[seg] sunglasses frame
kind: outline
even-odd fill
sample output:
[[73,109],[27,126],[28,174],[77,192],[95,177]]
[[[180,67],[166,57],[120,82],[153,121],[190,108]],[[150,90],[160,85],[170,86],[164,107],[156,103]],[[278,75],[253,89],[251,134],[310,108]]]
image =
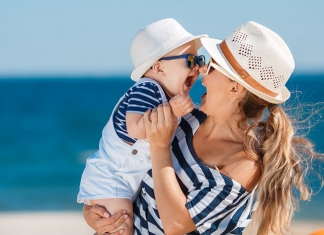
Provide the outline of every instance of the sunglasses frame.
[[[191,69],[195,68],[197,64],[201,67],[205,65],[205,56],[203,55],[195,56],[197,55],[189,54],[182,54],[184,55],[173,56],[163,57],[158,60],[171,60],[185,58],[186,60],[186,66],[190,69]],[[193,59],[194,64],[193,67],[190,67],[189,65],[189,61],[192,62],[192,60],[189,60],[189,56],[193,56],[194,60]],[[199,63],[202,61],[203,64]]]
[[211,57],[210,60],[207,65],[207,69],[206,70],[205,75],[208,75],[210,71],[211,66],[212,67],[220,72],[226,76],[229,77],[229,74],[224,68],[213,62],[213,61]]

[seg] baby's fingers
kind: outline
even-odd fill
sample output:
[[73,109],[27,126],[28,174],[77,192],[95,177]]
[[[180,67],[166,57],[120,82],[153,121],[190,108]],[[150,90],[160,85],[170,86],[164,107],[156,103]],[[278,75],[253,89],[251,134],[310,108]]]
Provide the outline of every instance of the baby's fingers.
[[185,111],[185,113],[187,113],[191,112],[194,108],[193,102],[192,102],[190,98],[190,101],[184,104],[183,103],[183,108]]

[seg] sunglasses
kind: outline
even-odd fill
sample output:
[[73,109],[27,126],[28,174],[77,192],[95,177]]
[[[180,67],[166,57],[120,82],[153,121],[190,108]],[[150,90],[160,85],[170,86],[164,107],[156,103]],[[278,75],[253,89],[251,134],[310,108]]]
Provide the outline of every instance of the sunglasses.
[[183,55],[174,56],[164,57],[160,58],[160,60],[172,60],[176,59],[185,58],[186,60],[186,66],[191,69],[195,67],[198,64],[200,67],[205,65],[205,57],[202,55],[196,56],[192,54],[185,54]]
[[207,71],[206,69],[205,75],[207,75],[215,69],[219,71],[225,75],[225,76],[229,76],[228,72],[222,67],[218,65],[219,64],[213,62],[212,58],[210,58],[210,60],[207,66]]

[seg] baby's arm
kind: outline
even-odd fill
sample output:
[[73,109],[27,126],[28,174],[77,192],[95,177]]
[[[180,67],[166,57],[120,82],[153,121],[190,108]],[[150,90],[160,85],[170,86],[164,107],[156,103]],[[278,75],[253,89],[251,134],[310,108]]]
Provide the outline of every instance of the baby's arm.
[[[141,139],[146,139],[146,134],[144,126],[143,118],[143,114],[141,114],[133,112],[127,112],[126,115],[126,122],[127,130],[129,134],[132,138]],[[182,93],[174,97],[169,101],[172,111],[173,114],[178,118],[190,112],[194,109],[194,106],[191,98],[188,93]]]
[[172,111],[172,113],[178,118],[190,112],[194,109],[194,106],[192,101],[191,98],[188,93],[182,93],[180,94],[175,96],[169,101]]
[[[132,112],[127,112],[126,115],[126,122],[127,130],[129,134],[132,138],[141,139],[146,139],[146,135],[143,118],[143,114],[140,114]],[[173,114],[178,118],[190,112],[194,109],[194,106],[192,101],[191,98],[188,93],[182,93],[180,94],[175,96],[169,101],[172,111]]]
[[127,112],[126,115],[126,124],[127,130],[129,134],[132,138],[141,139],[146,139],[146,134],[143,119],[143,114],[140,114],[132,112]]
[[163,99],[162,99],[160,90],[158,86],[152,82],[144,82],[132,87],[128,95],[128,99],[126,103],[128,103],[126,110],[126,126],[128,134],[133,138],[138,139],[146,139],[146,134],[144,126],[143,117],[144,113],[149,109],[156,107],[161,103]]

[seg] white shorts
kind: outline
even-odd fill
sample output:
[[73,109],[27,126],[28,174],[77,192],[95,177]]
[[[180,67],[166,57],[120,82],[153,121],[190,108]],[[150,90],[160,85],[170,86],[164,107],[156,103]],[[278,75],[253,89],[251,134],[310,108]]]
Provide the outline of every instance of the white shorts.
[[151,169],[151,160],[149,154],[149,149],[143,150],[141,147],[142,142],[138,141],[132,146],[133,150],[119,159],[119,163],[113,162],[117,159],[110,161],[112,159],[101,158],[98,150],[94,155],[87,159],[86,167],[82,175],[79,193],[76,200],[80,203],[89,204],[89,200],[112,198],[126,198],[134,201],[139,193],[140,185],[148,170]]
[[[137,140],[134,145],[130,145],[121,140],[116,133],[113,122],[113,115],[123,98],[122,96],[117,103],[108,122],[102,132],[102,137],[99,144],[99,149],[94,155],[87,159],[86,167],[82,175],[79,192],[76,200],[80,203],[85,203],[89,204],[89,200],[112,198],[126,198],[134,201],[139,193],[140,185],[148,170],[151,169],[151,162],[149,144],[146,140]],[[162,88],[157,82],[152,79],[147,78],[143,78],[134,85],[149,81],[156,84],[160,91],[161,97],[163,102],[168,101]]]

